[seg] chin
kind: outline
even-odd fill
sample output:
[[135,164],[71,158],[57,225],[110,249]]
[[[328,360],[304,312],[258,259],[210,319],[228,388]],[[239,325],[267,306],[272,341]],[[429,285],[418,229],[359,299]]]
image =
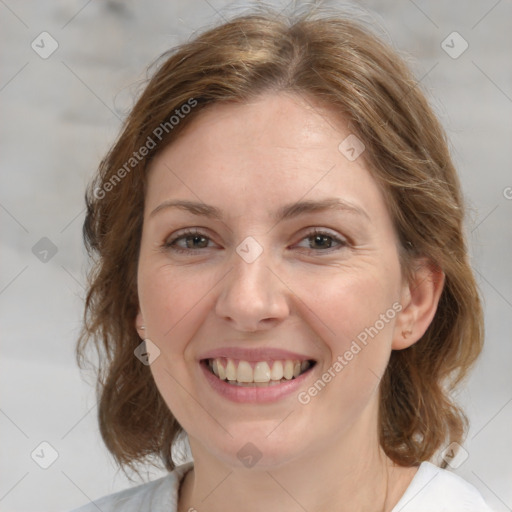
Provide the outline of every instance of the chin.
[[[258,424],[243,422],[236,425],[225,425],[231,436],[220,429],[223,433],[214,438],[209,437],[200,441],[204,448],[209,451],[211,455],[229,467],[257,470],[271,470],[287,464],[297,458],[300,450],[300,444],[306,444],[310,446],[311,442],[307,440],[305,435],[298,433],[291,434],[288,427],[286,431],[278,432],[276,428],[280,421],[263,421]],[[192,453],[194,453],[194,444],[191,440]]]

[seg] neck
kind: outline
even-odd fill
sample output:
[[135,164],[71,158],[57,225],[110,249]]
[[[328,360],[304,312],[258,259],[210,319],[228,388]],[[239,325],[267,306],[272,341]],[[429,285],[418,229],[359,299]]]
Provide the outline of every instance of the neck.
[[341,439],[333,440],[317,445],[299,458],[275,466],[244,468],[231,466],[220,461],[191,440],[192,452],[195,460],[194,469],[187,474],[180,491],[179,512],[194,510],[213,512],[232,512],[237,511],[258,512],[265,510],[324,512],[335,510],[342,512],[389,512],[401,497],[417,468],[400,468],[390,461],[379,446],[377,432],[358,432],[354,428],[352,432],[344,432]]

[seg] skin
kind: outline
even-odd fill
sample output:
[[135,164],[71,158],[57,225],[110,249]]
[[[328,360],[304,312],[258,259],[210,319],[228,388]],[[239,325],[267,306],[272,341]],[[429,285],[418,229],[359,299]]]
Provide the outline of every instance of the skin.
[[[179,510],[245,511],[363,511],[392,510],[418,469],[395,466],[386,456],[378,443],[378,386],[392,351],[403,349],[417,341],[432,321],[443,285],[443,276],[422,260],[411,282],[406,282],[399,264],[396,234],[382,194],[362,156],[350,162],[337,148],[350,133],[345,123],[312,99],[286,93],[268,93],[247,104],[218,104],[203,113],[152,162],[149,172],[138,273],[140,310],[135,323],[141,337],[151,339],[162,351],[150,368],[165,402],[188,434],[195,463],[180,489]],[[306,390],[346,352],[359,333],[373,324],[397,302],[403,309],[306,405],[299,403],[295,393],[271,404],[232,403],[210,389],[196,361],[202,352],[221,346],[270,347],[287,349],[310,356],[318,362],[301,390]],[[275,223],[272,215],[279,207],[302,200],[318,200],[334,196],[361,208],[367,216],[334,210],[307,213]],[[159,204],[172,198],[203,202],[223,210],[222,220],[205,218],[173,207],[149,215]],[[197,228],[206,239],[189,240],[189,252],[182,254],[162,246],[185,228]],[[264,250],[254,262],[248,264],[235,250],[247,236],[253,236]],[[249,441],[263,454],[255,466],[246,468],[236,454]],[[314,242],[313,227],[347,242],[343,245],[329,238]],[[188,247],[183,238],[173,246]]]

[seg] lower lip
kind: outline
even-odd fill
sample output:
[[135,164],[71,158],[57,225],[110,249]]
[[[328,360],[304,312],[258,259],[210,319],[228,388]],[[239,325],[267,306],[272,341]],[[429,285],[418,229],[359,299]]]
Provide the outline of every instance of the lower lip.
[[225,398],[234,402],[241,403],[265,403],[274,402],[297,392],[304,382],[310,375],[313,368],[309,369],[297,377],[281,384],[271,385],[267,387],[259,387],[239,386],[230,384],[225,381],[220,379],[209,370],[203,362],[199,364],[208,382],[214,390]]

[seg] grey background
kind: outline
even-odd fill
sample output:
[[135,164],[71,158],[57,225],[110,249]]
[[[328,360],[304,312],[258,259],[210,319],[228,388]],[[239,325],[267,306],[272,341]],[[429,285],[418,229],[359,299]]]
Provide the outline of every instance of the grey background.
[[[115,468],[99,438],[93,389],[75,365],[73,351],[81,320],[86,260],[81,238],[84,187],[115,136],[151,61],[170,47],[191,37],[195,31],[238,12],[243,4],[209,0],[128,2],[74,0],[30,1],[0,0],[0,43],[1,167],[0,206],[1,233],[0,302],[1,314],[0,509],[4,511],[67,510],[105,494],[128,487],[129,483]],[[476,486],[496,511],[512,510],[512,428],[511,336],[512,300],[510,262],[511,242],[512,176],[510,172],[512,137],[511,33],[512,5],[510,0],[466,2],[373,0],[357,4],[378,25],[392,44],[406,57],[446,129],[470,209],[467,226],[473,266],[483,295],[486,318],[486,346],[478,365],[460,395],[472,424],[465,447],[470,457],[455,471]],[[470,46],[455,60],[442,49],[441,42],[456,30]],[[47,30],[60,46],[45,60],[31,48],[32,41],[41,46],[39,34]],[[31,458],[48,463],[52,450],[39,444],[48,441],[59,456],[48,469],[43,469]],[[455,50],[462,48],[460,40],[448,40]],[[38,243],[50,251],[36,256]],[[156,478],[163,473],[147,471],[146,478]]]

